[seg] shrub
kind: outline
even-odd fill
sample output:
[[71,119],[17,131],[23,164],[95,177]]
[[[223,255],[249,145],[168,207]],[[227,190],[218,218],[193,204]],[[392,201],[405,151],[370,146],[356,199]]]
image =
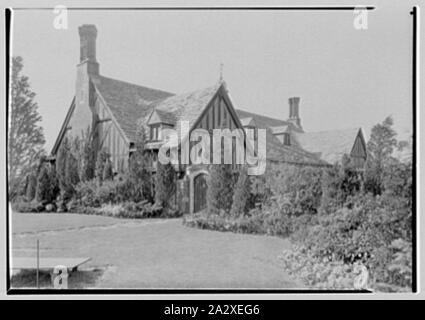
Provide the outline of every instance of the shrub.
[[164,165],[158,162],[157,170],[155,178],[155,202],[157,205],[165,208],[170,206],[170,199],[175,192],[175,182],[176,174],[174,169],[171,163]]
[[99,183],[101,184],[103,180],[103,176],[105,164],[108,159],[109,159],[110,155],[105,150],[101,150],[98,154],[97,156],[95,168],[95,176]]
[[75,191],[75,186],[79,183],[78,166],[78,162],[74,155],[70,152],[69,152],[67,156],[66,164],[65,169],[65,184],[66,184],[64,192],[64,199],[68,199],[72,197]]
[[37,186],[37,179],[36,175],[31,173],[27,176],[26,193],[26,199],[27,201],[31,201],[35,198]]
[[61,197],[63,201],[67,201],[72,193],[68,192],[69,186],[66,177],[66,165],[70,148],[69,141],[66,135],[62,141],[58,150],[55,163],[57,176],[58,177],[59,185],[61,192]]
[[24,199],[20,198],[19,200],[19,198],[12,202],[11,208],[12,207],[13,212],[28,213],[36,213],[44,211],[44,205],[34,200],[32,201],[25,201]]
[[326,259],[316,257],[303,247],[297,247],[295,246],[289,250],[285,250],[279,258],[285,271],[291,276],[302,281],[308,288],[334,290],[351,290],[355,289],[354,284],[355,278],[359,275],[354,264],[345,264],[340,261],[333,262]]
[[322,171],[320,168],[295,166],[293,165],[281,164],[272,166],[267,172],[266,183],[271,193],[273,200],[281,210],[283,212],[290,215],[312,214],[316,213],[320,205],[322,193],[321,179]]
[[105,163],[103,171],[103,175],[102,180],[104,181],[113,180],[113,174],[112,161],[111,163],[110,159],[107,159]]
[[396,276],[390,272],[389,267],[393,258],[393,252],[391,245],[395,239],[402,238],[411,243],[411,236],[409,223],[411,216],[410,210],[401,208],[399,202],[385,197],[376,197],[370,194],[365,195],[361,194],[348,199],[344,207],[331,214],[319,217],[318,223],[308,227],[304,235],[300,236],[294,235],[293,239],[297,241],[318,258],[325,257],[330,261],[342,261],[346,263],[362,262],[370,271],[373,278],[377,282],[391,283],[397,285],[404,285],[404,282],[400,282]]
[[37,180],[36,197],[38,202],[46,203],[50,203],[55,200],[59,190],[58,186],[58,182],[56,177],[55,170],[48,165],[44,165],[41,169]]
[[223,164],[214,164],[210,166],[210,174],[207,180],[208,189],[207,190],[207,209],[209,213],[214,214],[219,214],[222,209],[227,213],[230,211],[232,203],[234,182],[234,178],[231,165]]
[[138,130],[134,146],[136,150],[131,154],[129,161],[129,176],[131,180],[134,187],[133,197],[134,201],[141,201],[146,199],[152,202],[153,201],[152,178],[152,174],[150,170],[148,170],[149,162],[148,155],[146,155],[144,151],[145,141],[145,135],[142,128],[141,130]]
[[328,214],[334,212],[343,206],[349,196],[353,196],[357,194],[361,191],[362,181],[362,175],[352,166],[348,157],[344,156],[342,165],[337,164],[330,168],[324,170],[322,181],[322,196],[320,206],[318,210],[320,214]]
[[86,214],[107,216],[119,218],[144,219],[145,218],[166,218],[175,217],[179,216],[179,213],[175,211],[166,211],[161,207],[150,203],[146,201],[137,202],[126,202],[114,204],[111,203],[105,204],[97,208],[80,206],[74,201],[71,201],[67,204],[74,207],[68,209],[71,211],[78,213]]
[[252,206],[251,201],[251,188],[250,177],[248,176],[246,168],[242,168],[239,172],[238,179],[236,184],[232,202],[231,211],[231,215],[236,216],[241,215],[245,215]]
[[96,149],[94,136],[94,132],[91,131],[91,127],[89,126],[80,138],[77,138],[76,144],[76,156],[78,163],[79,177],[80,181],[85,181],[93,179],[95,176]]
[[222,210],[220,214],[210,214],[206,211],[189,216],[185,216],[183,222],[185,225],[202,229],[206,229],[220,231],[229,231],[238,233],[265,234],[285,237],[289,235],[290,231],[290,224],[287,217],[282,215],[275,215],[269,212],[261,212],[256,210],[249,215],[236,217],[229,216]]
[[101,204],[99,199],[97,196],[97,194],[99,186],[97,180],[93,179],[92,180],[81,182],[76,186],[75,191],[74,199],[80,206],[93,207],[97,207]]
[[391,244],[391,248],[393,252],[391,261],[388,267],[390,282],[396,284],[401,287],[406,287],[410,288],[412,285],[412,243],[400,238],[395,240]]

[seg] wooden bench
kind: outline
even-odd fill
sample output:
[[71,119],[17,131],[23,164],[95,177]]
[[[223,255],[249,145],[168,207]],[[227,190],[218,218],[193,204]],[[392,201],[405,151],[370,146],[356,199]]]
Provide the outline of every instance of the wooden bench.
[[58,266],[64,266],[71,272],[76,271],[79,266],[92,259],[87,257],[79,258],[50,258],[40,257],[38,265],[37,267],[37,257],[17,257],[11,259],[11,269],[24,269],[28,270],[35,269],[33,270],[53,271],[54,268]]

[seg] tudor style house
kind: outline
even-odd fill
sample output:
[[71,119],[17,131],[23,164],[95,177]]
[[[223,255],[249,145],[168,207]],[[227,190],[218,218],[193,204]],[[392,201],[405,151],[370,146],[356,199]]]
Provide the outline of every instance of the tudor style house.
[[[289,98],[290,111],[288,120],[280,120],[236,109],[232,102],[226,85],[223,81],[206,88],[183,94],[176,94],[161,90],[149,88],[102,76],[96,56],[96,46],[97,30],[94,25],[84,25],[79,27],[80,45],[80,61],[77,67],[75,94],[51,153],[54,160],[64,137],[80,135],[90,129],[97,146],[97,150],[104,149],[110,154],[115,173],[122,172],[128,168],[128,161],[135,149],[138,130],[143,129],[147,138],[145,149],[151,156],[153,169],[157,158],[158,150],[166,139],[164,132],[171,127],[178,130],[182,120],[189,122],[189,133],[198,128],[210,130],[217,128],[244,129],[245,134],[256,137],[258,128],[266,129],[266,156],[268,162],[282,162],[300,165],[327,166],[339,161],[345,153],[354,159],[360,169],[366,158],[366,147],[361,129],[342,131],[332,131],[316,133],[304,133],[299,115],[299,98]],[[206,176],[209,172],[204,165],[189,165],[175,167],[179,178],[177,191],[181,209],[187,212],[197,212],[206,206]]]

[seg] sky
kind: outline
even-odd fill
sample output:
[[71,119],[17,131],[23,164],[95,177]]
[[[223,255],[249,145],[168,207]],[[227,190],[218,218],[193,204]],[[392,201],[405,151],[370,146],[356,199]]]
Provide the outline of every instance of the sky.
[[213,85],[220,79],[220,64],[223,64],[223,76],[235,107],[275,118],[287,119],[289,112],[288,97],[300,96],[300,115],[303,128],[309,132],[358,127],[362,127],[367,137],[373,125],[383,121],[386,116],[392,115],[401,138],[406,138],[412,130],[411,93],[412,19],[410,14],[411,4],[375,1],[377,9],[368,13],[368,30],[356,30],[353,25],[355,14],[351,11],[126,11],[86,10],[68,11],[68,29],[53,28],[55,14],[50,10],[36,10],[14,11],[12,31],[12,54],[22,56],[24,60],[23,73],[28,76],[38,104],[46,139],[46,150],[50,152],[75,92],[76,65],[79,61],[79,46],[78,25],[95,24],[98,30],[97,45],[97,59],[100,65],[100,73],[105,76],[175,93],[185,93]]

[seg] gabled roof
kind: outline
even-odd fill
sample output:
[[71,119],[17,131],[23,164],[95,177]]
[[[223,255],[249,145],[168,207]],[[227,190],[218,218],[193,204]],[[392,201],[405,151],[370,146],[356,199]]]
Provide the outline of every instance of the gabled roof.
[[319,155],[320,158],[331,164],[341,161],[344,154],[350,155],[357,135],[362,133],[360,128],[354,128],[350,129],[316,132],[300,133],[294,133],[293,136],[295,141],[299,146],[308,151]]
[[51,151],[51,156],[55,156],[58,151],[61,142],[67,130],[68,125],[72,115],[75,109],[75,96],[74,96],[71,103],[64,121],[62,124],[60,131],[57,137],[54,145]]
[[180,132],[180,121],[189,121],[189,127],[191,128],[213,98],[221,86],[220,83],[213,86],[187,93],[175,95],[160,101],[154,102],[151,106],[155,112],[160,112],[164,117],[165,113],[172,120],[176,130]]
[[102,76],[97,76],[91,80],[94,85],[108,106],[119,125],[125,134],[129,141],[135,141],[137,129],[137,120],[148,115],[152,110],[152,102],[165,99],[173,95],[172,93],[137,85],[122,81],[109,78]]
[[266,150],[267,160],[278,162],[283,162],[314,165],[326,165],[326,163],[313,154],[304,150],[297,145],[285,146],[273,135],[272,127],[281,127],[285,126],[289,128],[295,128],[294,130],[297,130],[293,124],[289,122],[260,115],[237,109],[236,111],[239,117],[246,118],[252,118],[255,123],[257,128],[266,129]]
[[[97,75],[92,81],[96,89],[111,111],[114,117],[129,141],[135,141],[138,126],[146,126],[153,114],[158,117],[161,122],[174,125],[179,134],[181,121],[188,121],[191,129],[219,90],[223,87],[223,83],[218,83],[213,86],[187,93],[175,95],[165,91],[153,89]],[[281,126],[292,127],[293,123],[254,114],[240,110],[235,110],[238,118],[250,118],[248,123],[254,123],[257,128],[266,128],[267,142],[267,159],[273,161],[282,161],[291,163],[321,165],[325,163],[310,153],[296,146],[284,146],[273,134],[270,127]]]
[[176,121],[176,118],[174,114],[166,111],[153,109],[151,114],[149,118],[148,124],[160,123],[165,124],[174,125]]

